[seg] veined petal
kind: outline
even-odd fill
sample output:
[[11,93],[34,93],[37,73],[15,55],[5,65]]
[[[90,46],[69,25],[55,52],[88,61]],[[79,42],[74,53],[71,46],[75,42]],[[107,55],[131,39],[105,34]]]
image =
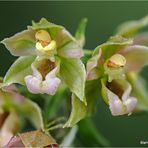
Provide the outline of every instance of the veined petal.
[[133,36],[139,31],[148,25],[148,15],[138,20],[128,21],[121,24],[117,29],[117,34],[120,35],[127,37],[129,37]]
[[97,73],[97,68],[99,64],[99,60],[102,61],[100,59],[102,54],[102,50],[100,49],[98,54],[94,55],[92,58],[88,60],[87,67],[87,80],[91,80],[96,79],[99,77],[99,73]]
[[135,36],[134,39],[134,43],[132,44],[137,45],[141,45],[148,46],[148,32],[143,32],[145,33],[141,33]]
[[148,47],[140,45],[133,45],[122,49],[120,52],[126,59],[127,62],[125,66],[125,70],[128,72],[135,71],[133,72],[137,71],[136,72],[141,70],[147,63],[148,65]]
[[58,49],[58,55],[64,58],[81,58],[84,54],[82,49],[76,41],[73,41],[69,43],[61,48]]
[[35,31],[31,30],[33,29],[27,29],[29,30],[25,30],[9,38],[4,39],[2,42],[10,52],[12,55],[17,56],[21,56],[34,55],[36,54],[35,49]]

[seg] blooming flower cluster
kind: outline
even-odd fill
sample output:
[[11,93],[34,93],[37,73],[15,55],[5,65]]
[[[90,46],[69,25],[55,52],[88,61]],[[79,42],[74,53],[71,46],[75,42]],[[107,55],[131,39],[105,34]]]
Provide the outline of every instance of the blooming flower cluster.
[[[4,39],[2,42],[12,55],[19,57],[11,66],[0,84],[0,145],[16,145],[17,141],[22,146],[28,146],[26,135],[33,135],[41,140],[44,136],[48,140],[38,145],[46,146],[53,144],[57,145],[50,135],[45,134],[45,129],[42,117],[41,111],[37,104],[31,101],[20,94],[15,86],[16,82],[18,84],[24,85],[31,94],[46,94],[52,96],[56,94],[60,89],[61,85],[66,85],[68,89],[72,92],[72,110],[69,119],[63,127],[71,127],[73,126],[82,119],[91,114],[99,97],[100,91],[106,104],[108,105],[112,115],[116,116],[128,114],[129,115],[136,111],[143,110],[147,110],[148,100],[143,88],[138,88],[137,84],[142,83],[139,77],[139,73],[144,66],[148,64],[148,34],[138,34],[139,30],[148,25],[148,16],[147,16],[138,21],[133,21],[122,24],[118,29],[116,34],[108,39],[106,42],[96,47],[89,59],[83,61],[88,61],[83,63],[81,57],[88,59],[84,56],[85,50],[83,48],[85,41],[85,30],[87,19],[82,20],[74,37],[62,26],[51,23],[44,18],[43,18],[37,23],[33,21],[31,26],[28,26],[27,30],[21,32],[9,38]],[[17,113],[21,111],[26,117],[29,111],[30,112],[28,117],[36,128],[41,130],[14,137],[10,140],[10,139],[19,130],[15,128],[17,123],[21,123]],[[10,130],[7,126],[12,118],[12,127]],[[5,138],[9,139],[4,141]]]

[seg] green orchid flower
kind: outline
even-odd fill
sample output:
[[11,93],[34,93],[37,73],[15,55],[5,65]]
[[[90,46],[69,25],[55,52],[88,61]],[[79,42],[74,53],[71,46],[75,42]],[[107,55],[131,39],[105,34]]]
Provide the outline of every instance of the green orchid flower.
[[[128,114],[129,116],[132,112],[140,109],[141,100],[143,100],[138,96],[140,95],[136,95],[135,90],[132,83],[129,80],[129,75],[133,74],[134,73],[136,74],[140,72],[143,67],[148,64],[148,47],[140,44],[139,45],[135,44],[134,40],[134,36],[133,38],[125,37],[125,35],[122,30],[122,37],[120,33],[110,38],[107,42],[103,44],[98,46],[93,53],[92,58],[89,59],[87,65],[87,81],[96,81],[96,83],[101,81],[102,88],[101,89],[102,95],[106,103],[108,104],[111,111],[112,115],[116,116],[121,115]],[[93,87],[94,83],[93,85],[90,87]],[[93,89],[97,89],[96,87]],[[147,21],[147,16],[146,19]]]
[[[29,119],[37,129],[44,129],[43,121],[41,111],[37,104],[26,98],[20,94],[14,84],[1,88],[0,93],[0,146],[2,146],[6,145],[13,135],[14,136],[20,129],[21,122],[20,115],[21,115]],[[1,80],[1,84],[3,83]]]
[[84,43],[76,39],[62,26],[53,24],[49,22],[43,17],[38,23],[32,22],[32,26],[28,26],[28,29],[17,34],[9,38],[4,39],[2,42],[10,52],[13,56],[20,56],[10,68],[6,75],[4,79],[4,84],[9,85],[13,83],[25,84],[30,92],[36,94],[45,94],[54,95],[62,82],[66,83],[70,89],[80,100],[85,102],[84,99],[84,95],[85,79],[86,75],[85,72],[85,68],[83,64],[80,59],[83,55],[82,44]]

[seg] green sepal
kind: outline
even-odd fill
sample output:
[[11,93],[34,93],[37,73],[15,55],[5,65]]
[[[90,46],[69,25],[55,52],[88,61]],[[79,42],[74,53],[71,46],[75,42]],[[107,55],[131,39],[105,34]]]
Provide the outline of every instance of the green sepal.
[[118,27],[116,33],[117,35],[121,35],[125,37],[131,37],[135,35],[139,30],[147,26],[148,26],[148,15],[144,17],[139,20],[137,20],[125,22]]
[[81,101],[79,99],[76,95],[72,94],[72,110],[70,116],[68,120],[63,127],[65,128],[66,127],[72,127],[82,119],[86,117],[87,111],[87,109],[84,103]]
[[75,38],[76,36],[77,41],[78,41],[80,46],[83,47],[85,44],[85,33],[87,22],[87,18],[83,18],[80,22],[80,23],[76,31]]
[[84,65],[81,61],[80,59],[69,59],[61,58],[60,69],[60,75],[61,79],[65,82],[68,87],[79,99],[85,103],[86,103],[84,91],[85,87],[86,74]]
[[25,56],[18,58],[11,66],[7,72],[4,78],[4,82],[3,85],[6,86],[7,86],[13,83],[18,83],[23,85],[25,84],[24,79],[25,76],[32,74],[31,64],[32,64],[35,59],[35,56]]

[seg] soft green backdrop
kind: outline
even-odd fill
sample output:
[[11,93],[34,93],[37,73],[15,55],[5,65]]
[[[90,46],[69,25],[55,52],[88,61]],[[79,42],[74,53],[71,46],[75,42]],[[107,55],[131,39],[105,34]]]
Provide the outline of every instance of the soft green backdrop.
[[[55,23],[64,25],[70,32],[74,34],[77,25],[81,18],[86,17],[88,18],[88,23],[86,35],[87,41],[86,48],[93,49],[99,44],[106,40],[109,36],[113,34],[117,25],[124,21],[132,19],[137,19],[142,17],[148,14],[148,2],[100,2],[102,1],[94,2],[88,2],[0,2],[0,41],[4,38],[12,35],[26,28],[26,25],[30,24],[32,20],[38,21],[42,17],[44,17],[51,21]],[[110,140],[112,146],[145,146],[140,144],[140,140],[148,141],[148,114],[144,113],[137,115],[132,116],[112,117],[106,105],[105,105],[101,99],[98,104],[98,108],[97,113],[94,117],[95,123],[98,129],[104,136]],[[0,74],[3,76],[15,58],[10,55],[3,45],[0,45]],[[147,77],[148,67],[142,74],[146,79]]]

